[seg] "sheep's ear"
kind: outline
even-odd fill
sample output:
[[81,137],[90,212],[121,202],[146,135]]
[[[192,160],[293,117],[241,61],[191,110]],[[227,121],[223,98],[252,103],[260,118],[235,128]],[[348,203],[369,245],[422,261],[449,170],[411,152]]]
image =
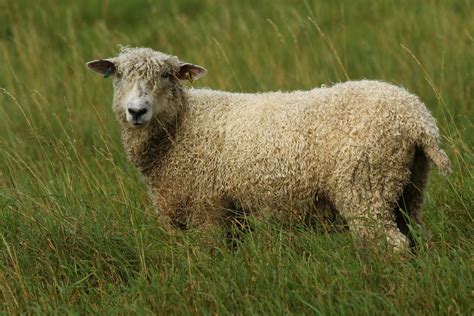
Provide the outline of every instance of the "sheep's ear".
[[95,60],[91,61],[86,64],[89,69],[102,75],[106,78],[112,75],[116,72],[116,67],[114,63],[111,59],[102,59],[98,60]]
[[188,80],[192,82],[193,81],[198,79],[202,77],[207,73],[206,69],[200,66],[188,63],[180,63],[180,68],[177,74],[177,78],[181,80]]

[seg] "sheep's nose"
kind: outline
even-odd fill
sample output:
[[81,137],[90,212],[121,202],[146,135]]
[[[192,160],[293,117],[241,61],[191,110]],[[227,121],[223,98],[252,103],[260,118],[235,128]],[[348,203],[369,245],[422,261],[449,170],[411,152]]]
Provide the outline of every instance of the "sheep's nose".
[[146,113],[147,113],[148,110],[146,108],[138,109],[128,108],[128,111],[131,116],[135,119],[137,119],[139,118]]

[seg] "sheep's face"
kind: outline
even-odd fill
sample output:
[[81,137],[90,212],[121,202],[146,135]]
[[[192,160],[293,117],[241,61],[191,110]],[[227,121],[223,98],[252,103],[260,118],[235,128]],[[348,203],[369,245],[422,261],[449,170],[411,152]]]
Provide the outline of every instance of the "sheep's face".
[[151,120],[155,114],[159,112],[159,108],[164,106],[164,100],[160,100],[160,87],[140,79],[129,81],[118,76],[114,77],[114,110],[125,120],[132,126],[137,127],[145,127]]
[[170,121],[176,116],[176,108],[174,100],[177,96],[175,92],[180,89],[182,80],[195,80],[205,75],[206,70],[199,66],[182,62],[175,57],[144,48],[125,48],[118,57],[91,61],[86,65],[92,70],[101,74],[106,78],[112,75],[114,79],[114,103],[113,108],[119,118],[134,127],[146,127],[154,118],[163,123]]

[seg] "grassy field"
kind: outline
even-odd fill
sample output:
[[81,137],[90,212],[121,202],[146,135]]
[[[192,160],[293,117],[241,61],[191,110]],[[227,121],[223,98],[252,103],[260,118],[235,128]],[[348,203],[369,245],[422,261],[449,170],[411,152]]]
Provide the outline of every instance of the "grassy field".
[[[473,221],[474,197],[474,2],[467,0],[387,1],[290,1],[147,0],[133,1],[54,1],[0,0],[0,314],[127,314],[131,313],[148,314],[293,314],[352,315],[472,314],[474,309],[474,230]],[[422,98],[439,122],[443,145],[453,163],[453,174],[446,179],[432,172],[422,215],[431,234],[416,254],[403,257],[375,249],[370,253],[355,246],[348,234],[321,234],[305,227],[282,227],[274,223],[254,223],[255,229],[236,252],[228,251],[220,231],[210,237],[199,231],[169,233],[160,228],[145,187],[135,169],[128,163],[121,145],[119,130],[111,110],[112,83],[87,71],[85,61],[117,54],[117,44],[152,47],[208,68],[208,75],[194,85],[236,91],[255,91],[305,89],[349,79],[381,79],[402,85]],[[214,237],[214,247],[205,242]]]

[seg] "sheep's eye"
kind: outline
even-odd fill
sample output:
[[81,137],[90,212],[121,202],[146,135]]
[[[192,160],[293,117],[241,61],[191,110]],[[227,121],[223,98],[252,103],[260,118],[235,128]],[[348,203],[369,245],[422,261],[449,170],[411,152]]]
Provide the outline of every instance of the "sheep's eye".
[[162,74],[161,73],[161,78],[164,79],[168,79],[170,77],[170,73],[166,72]]

